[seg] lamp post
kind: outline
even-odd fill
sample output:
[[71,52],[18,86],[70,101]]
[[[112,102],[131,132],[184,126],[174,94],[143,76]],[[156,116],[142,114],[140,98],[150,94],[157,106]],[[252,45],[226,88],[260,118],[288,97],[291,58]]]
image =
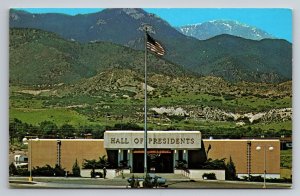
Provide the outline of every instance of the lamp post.
[[[29,161],[30,159],[29,165],[30,165],[29,169],[30,175],[28,181],[32,182],[33,181],[32,174],[32,141],[33,139],[31,139],[23,138],[22,141],[24,145],[29,145],[30,150],[29,154],[30,153]],[[38,138],[34,139],[36,140],[38,140]]]
[[272,146],[268,146],[264,145],[262,146],[258,146],[257,145],[256,150],[259,151],[263,148],[264,152],[264,181],[263,188],[266,188],[266,163],[267,162],[266,158],[267,160],[266,156],[267,150],[270,151],[271,151],[275,148]]

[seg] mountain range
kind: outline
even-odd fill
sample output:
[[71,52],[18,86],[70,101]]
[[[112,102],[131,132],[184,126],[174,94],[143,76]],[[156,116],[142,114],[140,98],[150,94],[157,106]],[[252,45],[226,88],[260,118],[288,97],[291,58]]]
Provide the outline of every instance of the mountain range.
[[246,24],[241,23],[237,21],[231,20],[211,20],[213,21],[203,22],[205,23],[195,24],[185,25],[177,28],[180,32],[188,36],[194,37],[200,40],[204,40],[209,39],[216,36],[224,34],[227,34],[240,37],[247,39],[257,40],[268,39],[275,39],[275,37],[260,29],[253,26],[250,26]]
[[[106,9],[97,13],[72,16],[61,14],[37,14],[11,9],[10,14],[10,53],[10,77],[11,81],[24,80],[28,83],[33,83],[36,79],[33,73],[24,79],[24,68],[38,71],[49,78],[49,82],[57,80],[62,81],[72,81],[84,77],[89,77],[106,68],[119,67],[130,67],[142,71],[142,64],[144,41],[143,25],[148,25],[150,34],[157,40],[161,42],[166,50],[166,55],[162,59],[152,56],[153,64],[166,65],[154,70],[172,74],[188,74],[218,76],[230,81],[279,82],[291,80],[292,76],[292,44],[284,40],[275,39],[251,40],[229,35],[221,35],[202,41],[181,33],[165,21],[154,14],[148,13],[141,9]],[[40,29],[41,31],[29,29]]]
[[[84,43],[80,43],[66,40],[61,38],[56,34],[35,29],[18,29],[14,28],[10,30],[10,83],[16,84],[35,85],[67,83],[72,83],[84,78],[88,78],[93,76],[102,71],[110,69],[130,69],[142,75],[144,70],[143,64],[144,60],[144,55],[143,51],[134,50],[130,48],[107,42]],[[148,58],[149,69],[148,70],[149,74],[156,73],[172,76],[179,76],[183,75],[187,72],[180,66],[159,58],[149,53]]]

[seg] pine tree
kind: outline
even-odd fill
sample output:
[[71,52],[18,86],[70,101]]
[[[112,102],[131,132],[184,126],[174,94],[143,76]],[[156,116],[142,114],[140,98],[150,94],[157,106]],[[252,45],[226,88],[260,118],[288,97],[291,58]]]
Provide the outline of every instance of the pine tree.
[[80,173],[80,167],[79,167],[77,159],[76,160],[72,168],[72,172],[74,177],[80,177],[81,176]]
[[230,155],[230,159],[229,161],[226,165],[225,176],[226,180],[236,180],[237,178],[236,173],[236,169],[231,157]]

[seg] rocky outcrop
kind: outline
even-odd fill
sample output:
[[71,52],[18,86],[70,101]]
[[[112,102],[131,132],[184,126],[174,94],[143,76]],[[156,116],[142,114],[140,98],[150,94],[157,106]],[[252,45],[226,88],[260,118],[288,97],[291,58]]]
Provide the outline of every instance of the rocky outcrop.
[[273,109],[266,112],[253,113],[249,113],[243,114],[227,112],[219,109],[214,109],[209,107],[205,107],[202,111],[200,109],[200,116],[204,116],[206,120],[230,121],[241,121],[251,123],[259,122],[261,121],[265,122],[276,121],[284,121],[291,120],[292,118],[292,108]]
[[[195,110],[188,111],[180,107],[176,108],[172,107],[169,108],[161,107],[159,108],[151,108],[150,111],[154,111],[158,114],[164,114],[170,116],[189,116],[194,118],[198,118],[207,120],[224,121],[233,121],[237,122],[239,126],[243,126],[245,122],[246,123],[266,122],[277,121],[287,121],[292,119],[292,108],[273,109],[266,112],[250,113],[241,114],[237,113],[227,112],[223,110],[209,107],[207,107]],[[238,123],[242,121],[244,123]]]
[[175,109],[174,107],[167,108],[163,107],[159,107],[161,108],[151,108],[150,111],[153,111],[157,113],[158,114],[165,114],[169,116],[189,116],[189,113],[180,107]]
[[292,120],[292,108],[284,108],[282,109],[273,109],[268,112],[263,116],[263,120],[266,121],[277,121],[281,120],[283,121]]

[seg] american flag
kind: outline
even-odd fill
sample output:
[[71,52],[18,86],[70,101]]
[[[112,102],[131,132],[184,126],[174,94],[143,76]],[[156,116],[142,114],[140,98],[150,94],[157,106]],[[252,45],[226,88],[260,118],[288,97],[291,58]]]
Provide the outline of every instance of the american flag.
[[161,44],[156,41],[147,33],[146,32],[147,38],[147,49],[148,49],[153,52],[160,56],[163,56],[165,54],[165,50],[164,49],[161,45]]

